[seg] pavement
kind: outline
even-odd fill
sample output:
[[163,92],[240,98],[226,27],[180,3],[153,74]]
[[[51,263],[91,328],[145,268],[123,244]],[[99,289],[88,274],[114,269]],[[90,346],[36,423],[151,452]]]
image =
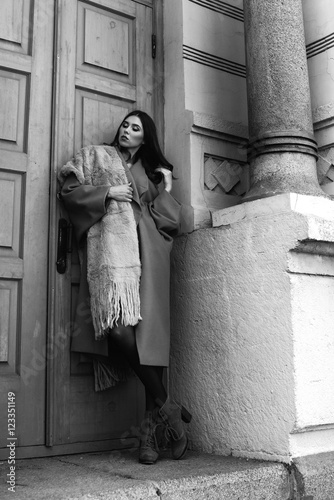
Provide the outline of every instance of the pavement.
[[159,500],[217,499],[230,500],[251,500],[288,499],[290,487],[287,469],[281,464],[203,454],[189,451],[185,459],[178,461],[170,459],[166,451],[156,464],[151,466],[139,464],[137,458],[138,450],[117,451],[16,460],[15,469],[15,491],[8,491],[7,477],[9,466],[6,460],[0,463],[1,478],[0,491],[0,499],[11,498],[18,500],[38,500],[42,499],[55,500]]
[[299,460],[298,466],[288,466],[278,463],[212,455],[189,451],[185,459],[178,461],[170,459],[168,451],[164,451],[159,461],[154,465],[143,465],[138,463],[138,450],[124,450],[120,451],[104,452],[15,460],[15,491],[9,491],[9,465],[7,461],[0,462],[0,499],[12,498],[16,500],[148,500],[257,500],[334,500],[334,479],[333,454],[327,454]]

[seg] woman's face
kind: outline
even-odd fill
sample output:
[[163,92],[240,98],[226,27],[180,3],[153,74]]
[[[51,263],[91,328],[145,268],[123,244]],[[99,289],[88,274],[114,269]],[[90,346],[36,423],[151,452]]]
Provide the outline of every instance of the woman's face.
[[120,127],[119,131],[118,142],[121,147],[127,149],[130,153],[132,157],[144,142],[144,132],[142,123],[139,117],[134,115],[131,115],[123,121]]

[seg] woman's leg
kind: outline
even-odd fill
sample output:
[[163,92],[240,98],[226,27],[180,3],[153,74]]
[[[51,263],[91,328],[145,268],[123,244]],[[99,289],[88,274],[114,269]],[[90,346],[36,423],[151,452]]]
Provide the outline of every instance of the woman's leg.
[[140,362],[137,347],[134,328],[130,326],[121,326],[111,329],[108,336],[111,343],[118,348],[144,385],[146,393],[146,406],[147,410],[153,410],[156,406],[155,400],[159,400],[165,402],[167,398],[167,394],[162,381],[163,371],[163,367],[159,366],[141,365]]
[[145,365],[140,364],[136,341],[134,328],[121,326],[110,330],[109,335],[110,340],[121,352],[144,385],[146,393],[146,414],[148,423],[146,432],[141,441],[139,459],[141,463],[151,464],[155,463],[158,457],[158,448],[156,444],[155,429],[155,423],[153,417],[153,411],[158,403],[159,409],[157,410],[161,420],[166,427],[167,432],[171,439],[172,455],[173,459],[179,459],[183,457],[187,450],[188,440],[183,428],[181,420],[182,416],[182,408],[168,398],[162,382],[162,367]]
[[[154,397],[151,394],[145,387],[146,406],[145,404],[145,406],[147,411],[152,411],[156,408],[157,404]],[[156,367],[159,373],[160,371],[161,373],[161,375],[159,374],[161,381],[163,380],[163,367]]]
[[166,402],[167,396],[162,381],[163,367],[158,367],[145,365],[141,365],[140,362],[136,342],[134,327],[125,327],[121,326],[110,330],[109,335],[109,341],[111,344],[111,349],[116,347],[122,354],[144,385],[146,398],[146,409],[144,419],[141,425],[142,432],[141,434],[139,452],[139,462],[145,464],[154,464],[157,460],[159,456],[159,448],[156,435],[156,423],[157,412],[155,399],[161,398]]

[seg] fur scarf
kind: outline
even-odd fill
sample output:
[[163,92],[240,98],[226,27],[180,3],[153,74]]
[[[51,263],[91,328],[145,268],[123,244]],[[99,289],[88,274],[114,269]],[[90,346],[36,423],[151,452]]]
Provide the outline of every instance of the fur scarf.
[[[140,319],[140,300],[139,291],[141,268],[136,223],[130,202],[121,202],[111,199],[107,206],[106,214],[90,228],[87,234],[87,278],[89,287],[91,303],[91,310],[96,339],[101,339],[108,333],[108,329],[121,324],[126,326],[137,324]],[[61,168],[58,178],[61,184],[67,175],[74,173],[81,184],[96,186],[107,185],[114,186],[127,183],[128,179],[118,151],[113,146],[87,146],[79,151],[74,158]]]

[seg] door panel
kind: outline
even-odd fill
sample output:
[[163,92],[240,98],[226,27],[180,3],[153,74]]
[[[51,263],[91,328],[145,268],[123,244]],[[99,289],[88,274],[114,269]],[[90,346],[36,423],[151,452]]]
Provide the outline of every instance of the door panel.
[[30,26],[30,15],[32,7],[32,3],[30,0],[26,1],[22,0],[2,0],[1,3],[0,30],[1,35],[0,46],[2,49],[6,49],[11,52],[15,52],[27,54],[27,55],[31,53],[32,36],[29,32]]
[[[109,72],[113,72],[113,79],[122,81],[134,81],[134,62],[129,49],[133,44],[133,39],[135,35],[134,17],[128,17],[127,13],[123,12],[118,14],[102,7],[95,7],[79,1],[78,6],[78,45],[77,58],[78,56],[77,68],[86,71],[90,71],[95,74],[105,74],[107,77]],[[135,14],[134,9],[131,9],[131,14]]]
[[[154,16],[152,1],[98,0],[93,2],[57,0],[57,52],[54,140],[54,175],[51,187],[54,201],[57,189],[56,170],[73,156],[78,149],[89,144],[110,143],[121,120],[127,112],[138,107],[153,115],[155,62],[151,54],[151,40]],[[80,273],[79,260],[74,246],[73,252],[67,256],[67,271],[63,274],[53,274],[50,278],[55,293],[50,317],[54,318],[50,331],[50,343],[54,351],[49,363],[48,378],[48,445],[87,443],[87,451],[91,443],[101,441],[101,448],[126,446],[129,441],[142,414],[143,393],[139,381],[134,377],[130,377],[129,381],[107,391],[95,392],[92,367],[88,360],[77,354],[70,352],[70,337],[75,331],[73,320]],[[69,218],[60,203],[56,203],[52,211],[51,223],[52,235],[51,265],[55,255],[55,242],[59,217]]]
[[[23,447],[45,443],[45,379],[46,365],[45,352],[47,321],[48,210],[49,206],[51,98],[54,10],[53,0],[1,0],[0,7],[0,106],[1,111],[0,130],[0,361],[1,389],[0,422],[1,429],[7,429],[7,392],[15,392],[17,446]],[[7,456],[7,433],[1,432],[0,445]]]

